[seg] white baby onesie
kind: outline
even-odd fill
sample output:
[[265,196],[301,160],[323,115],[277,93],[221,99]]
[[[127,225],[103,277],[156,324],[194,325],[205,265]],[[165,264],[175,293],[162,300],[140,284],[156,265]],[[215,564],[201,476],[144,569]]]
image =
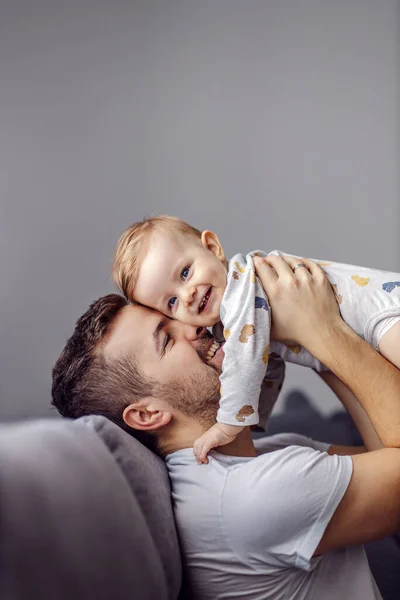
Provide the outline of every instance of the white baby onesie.
[[259,421],[258,404],[262,383],[266,373],[269,351],[270,329],[270,309],[260,282],[256,276],[252,257],[254,253],[250,253],[245,257],[239,253],[229,261],[227,283],[220,309],[220,315],[223,326],[223,335],[225,339],[224,357],[220,379],[221,385],[221,398],[217,418],[218,422],[231,425],[257,425]]
[[[264,251],[254,251],[245,256],[237,254],[229,261],[227,285],[221,304],[220,313],[225,341],[224,356],[221,377],[221,397],[217,420],[222,423],[236,425],[257,425],[259,421],[259,398],[268,363],[269,352],[277,354],[286,361],[323,371],[327,368],[301,346],[289,346],[279,342],[270,341],[271,311],[265,293],[254,271],[253,255],[266,256]],[[400,320],[400,274],[368,268],[316,260],[325,271],[334,290],[342,317],[355,332],[377,350],[380,337]],[[287,256],[284,252],[274,250],[268,254]]]

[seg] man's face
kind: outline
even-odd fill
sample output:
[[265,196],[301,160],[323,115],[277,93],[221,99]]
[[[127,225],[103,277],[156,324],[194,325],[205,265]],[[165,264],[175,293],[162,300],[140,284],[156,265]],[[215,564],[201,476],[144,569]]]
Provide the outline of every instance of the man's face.
[[[132,353],[144,375],[154,380],[166,390],[185,389],[187,409],[191,412],[189,404],[204,395],[202,402],[207,402],[207,396],[219,396],[219,379],[223,358],[223,351],[204,328],[189,326],[170,319],[159,313],[144,307],[129,305],[122,309],[116,320],[111,334],[106,344],[105,351],[108,356],[122,356],[126,353]],[[192,389],[188,382],[195,382],[196,389]]]

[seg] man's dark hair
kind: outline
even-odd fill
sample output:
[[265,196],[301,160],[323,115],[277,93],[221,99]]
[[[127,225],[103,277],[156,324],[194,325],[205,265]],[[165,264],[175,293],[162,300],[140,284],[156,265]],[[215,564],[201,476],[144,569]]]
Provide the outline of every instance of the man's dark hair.
[[[129,304],[120,294],[109,294],[92,303],[83,316],[77,321],[74,332],[67,342],[52,371],[52,403],[63,417],[74,418],[89,415],[103,415],[129,433],[134,433],[125,423],[122,416],[124,409],[132,403],[152,394],[156,383],[148,379],[140,371],[132,354],[128,353],[111,359],[104,354],[104,344],[120,311]],[[154,451],[157,439],[151,434],[135,431],[135,437]]]

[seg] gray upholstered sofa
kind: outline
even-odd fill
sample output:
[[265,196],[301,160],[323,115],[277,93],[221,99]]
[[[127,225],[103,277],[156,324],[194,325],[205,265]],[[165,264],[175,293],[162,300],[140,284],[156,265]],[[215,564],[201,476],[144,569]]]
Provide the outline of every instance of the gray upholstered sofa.
[[181,586],[182,570],[177,536],[172,511],[168,478],[163,461],[122,430],[103,417],[87,417],[76,421],[48,420],[1,426],[0,436],[0,600],[177,600]]
[[[132,437],[103,417],[87,417],[74,422],[65,420],[45,420],[0,426],[0,600],[182,600],[191,597],[189,589],[182,585],[182,564],[172,510],[169,483],[164,463]],[[270,433],[290,430],[324,440],[352,444],[360,440],[351,422],[343,413],[327,420],[318,414],[302,395],[293,394],[287,398],[287,410],[270,421]],[[385,600],[400,598],[400,548],[393,537],[371,545],[368,550],[372,568]]]

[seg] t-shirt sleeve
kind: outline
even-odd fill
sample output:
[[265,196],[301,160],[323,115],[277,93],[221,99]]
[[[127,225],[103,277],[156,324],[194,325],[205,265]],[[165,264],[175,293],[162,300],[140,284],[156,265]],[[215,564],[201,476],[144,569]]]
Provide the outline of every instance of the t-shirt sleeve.
[[333,456],[308,447],[292,446],[287,448],[264,454],[246,463],[242,463],[231,470],[226,483],[223,499],[223,515],[228,541],[232,549],[242,560],[256,569],[267,572],[280,567],[295,567],[308,571],[317,563],[312,558],[329,522],[347,489],[352,473],[352,459],[348,456]]

